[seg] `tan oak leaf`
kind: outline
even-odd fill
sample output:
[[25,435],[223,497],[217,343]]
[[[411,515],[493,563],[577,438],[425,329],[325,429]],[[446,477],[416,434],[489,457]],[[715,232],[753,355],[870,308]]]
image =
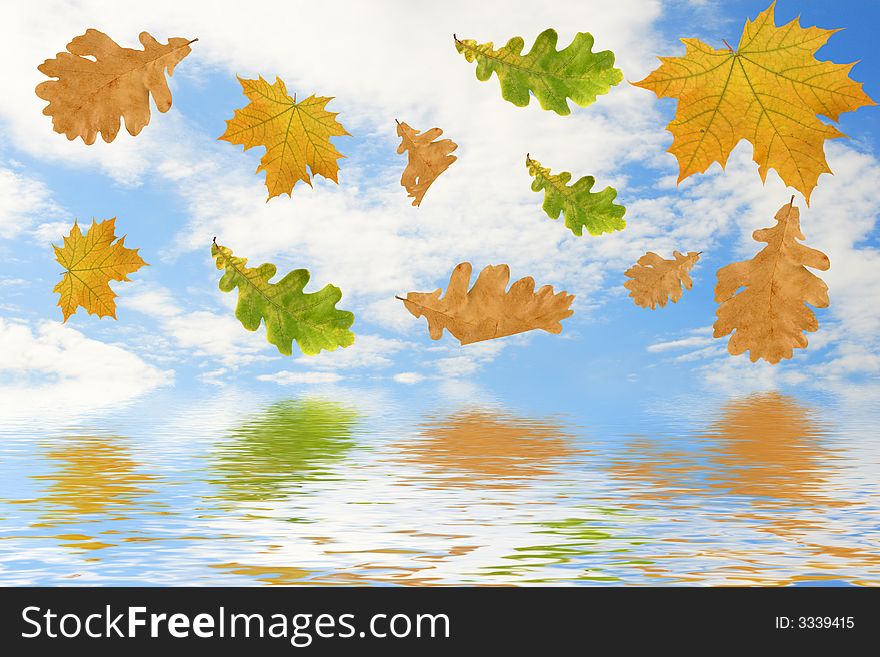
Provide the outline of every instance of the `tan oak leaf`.
[[112,142],[119,131],[121,117],[129,134],[137,136],[150,120],[150,97],[151,93],[159,112],[167,112],[172,104],[172,97],[165,75],[171,76],[177,64],[191,52],[190,46],[196,39],[170,38],[167,44],[162,44],[145,31],[138,36],[144,50],[122,48],[105,33],[90,28],[84,34],[76,37],[67,46],[67,52],[61,52],[39,66],[37,70],[54,79],[37,84],[35,95],[50,102],[42,113],[52,117],[54,130],[65,135],[71,141],[80,136],[87,145],[93,144],[99,132],[105,142]]
[[653,252],[648,252],[638,259],[637,263],[626,271],[624,275],[631,278],[623,284],[639,307],[655,309],[657,305],[663,308],[670,299],[675,304],[681,297],[684,289],[690,290],[692,286],[689,272],[700,257],[700,252],[689,252],[686,256],[675,250],[670,261]]
[[401,177],[401,185],[407,190],[409,197],[413,198],[412,205],[418,207],[431,184],[458,158],[450,154],[459,146],[450,139],[437,140],[444,132],[439,128],[433,128],[424,133],[412,128],[406,122],[397,122],[397,134],[402,139],[396,153],[401,154],[408,153],[408,163]]
[[818,320],[807,304],[821,309],[829,305],[828,288],[824,281],[807,269],[829,270],[829,258],[822,252],[799,243],[804,237],[799,224],[799,210],[793,203],[793,196],[791,202],[780,209],[775,216],[777,226],[757,230],[753,234],[754,240],[768,243],[754,258],[725,266],[718,271],[714,298],[719,305],[714,330],[714,338],[732,334],[727,347],[730,354],[738,355],[748,351],[753,362],[761,358],[773,364],[792,357],[794,348],[806,348],[808,341],[804,333],[818,330]]
[[453,271],[445,294],[442,298],[440,288],[431,293],[409,292],[405,298],[398,297],[415,317],[425,316],[431,338],[439,341],[445,328],[464,345],[538,329],[557,334],[563,330],[560,321],[574,314],[570,307],[575,296],[563,291],[555,294],[552,286],[546,285],[535,291],[535,280],[529,276],[519,279],[506,290],[510,277],[509,265],[490,265],[481,271],[472,288],[468,290],[472,272],[471,263],[460,263]]

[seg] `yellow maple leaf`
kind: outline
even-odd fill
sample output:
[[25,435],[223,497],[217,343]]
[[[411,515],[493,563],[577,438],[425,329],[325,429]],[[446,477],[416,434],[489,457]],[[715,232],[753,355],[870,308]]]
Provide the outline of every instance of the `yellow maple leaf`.
[[472,288],[468,291],[473,265],[464,261],[453,270],[445,295],[441,298],[441,289],[429,293],[409,292],[405,298],[398,297],[413,316],[427,318],[431,339],[440,340],[445,328],[464,345],[538,329],[557,334],[562,332],[561,320],[571,316],[574,312],[569,308],[575,297],[564,291],[554,293],[553,286],[545,285],[535,292],[535,280],[530,275],[518,280],[506,291],[510,276],[509,265],[489,265],[480,272]]
[[296,182],[303,181],[311,185],[310,169],[312,175],[321,175],[336,182],[339,169],[337,160],[344,157],[328,139],[332,136],[350,135],[336,119],[337,113],[327,111],[325,107],[332,97],[310,96],[298,103],[288,95],[284,81],[279,78],[271,86],[263,77],[254,80],[239,78],[243,93],[251,102],[242,109],[235,110],[233,118],[227,121],[227,129],[219,139],[244,146],[245,151],[254,146],[263,146],[267,149],[256,172],[266,171],[267,200],[285,193],[291,195]]
[[52,290],[60,295],[58,305],[62,310],[65,322],[79,307],[83,307],[91,314],[116,318],[115,294],[108,285],[110,281],[129,281],[128,275],[148,264],[138,255],[138,249],[130,249],[124,246],[125,235],[117,240],[115,233],[115,218],[98,223],[94,221],[84,236],[76,222],[64,242],[63,247],[53,246],[57,260],[66,270],[61,281]]
[[67,136],[70,141],[80,136],[87,145],[93,144],[99,131],[106,142],[112,142],[120,129],[120,117],[124,118],[126,129],[135,137],[150,121],[150,93],[159,112],[167,112],[173,103],[165,74],[172,75],[176,65],[191,52],[190,45],[197,39],[171,38],[163,45],[145,31],[138,37],[144,49],[138,50],[121,47],[107,35],[95,29],[88,29],[85,34],[75,37],[67,46],[67,52],[59,53],[39,66],[37,70],[54,79],[40,83],[36,88],[36,95],[50,103],[42,112],[52,117],[54,130]]
[[774,227],[755,230],[753,240],[768,243],[753,259],[730,264],[718,270],[715,300],[719,304],[714,330],[714,338],[732,334],[727,346],[730,354],[739,355],[749,350],[752,363],[762,358],[773,364],[793,356],[793,348],[806,348],[808,341],[804,333],[818,330],[817,318],[807,304],[821,309],[829,305],[828,286],[806,267],[827,271],[831,267],[827,255],[797,242],[805,238],[799,224],[799,209],[793,205],[793,195],[791,202],[780,209],[775,216],[777,223]]
[[684,57],[661,57],[661,66],[635,85],[655,92],[658,97],[679,98],[675,119],[667,127],[674,137],[669,151],[677,157],[680,168],[679,183],[693,173],[703,173],[714,161],[724,167],[730,152],[744,138],[754,146],[753,155],[763,182],[770,168],[777,171],[784,183],[801,192],[808,202],[820,174],[831,173],[824,155],[824,140],[846,136],[833,126],[823,122],[816,115],[821,114],[834,121],[844,112],[875,103],[849,75],[854,64],[840,64],[817,60],[814,55],[836,31],[814,27],[802,28],[797,19],[777,28],[774,21],[774,3],[752,21],[747,21],[738,48],[717,50],[697,39],[682,39],[687,49]]
[[408,162],[401,178],[401,183],[407,191],[409,197],[413,198],[412,205],[419,206],[430,185],[458,158],[450,154],[459,146],[450,139],[437,140],[443,133],[442,129],[434,127],[423,134],[406,123],[397,122],[397,134],[402,140],[397,150],[398,154],[408,153]]

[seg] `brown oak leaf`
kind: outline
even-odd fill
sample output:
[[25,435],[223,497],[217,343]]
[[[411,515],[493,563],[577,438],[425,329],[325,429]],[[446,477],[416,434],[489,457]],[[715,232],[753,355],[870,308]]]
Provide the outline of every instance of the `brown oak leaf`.
[[518,280],[506,291],[510,276],[509,265],[491,265],[482,270],[472,288],[468,291],[472,270],[471,264],[466,262],[458,265],[453,271],[445,295],[441,298],[441,289],[429,293],[409,292],[405,298],[398,297],[416,318],[423,316],[427,319],[431,338],[439,341],[445,328],[464,345],[538,329],[557,334],[562,332],[561,320],[571,316],[574,312],[569,308],[575,296],[563,291],[555,294],[552,286],[546,285],[535,291],[535,280],[529,276]]
[[820,251],[805,246],[796,241],[805,239],[799,224],[799,210],[793,203],[794,196],[791,201],[775,214],[776,226],[755,231],[752,239],[768,243],[754,258],[728,265],[718,270],[715,300],[719,304],[713,337],[721,337],[732,333],[728,346],[728,352],[735,356],[749,350],[751,362],[762,358],[773,364],[793,356],[793,348],[804,348],[809,344],[804,333],[818,330],[818,320],[807,304],[820,308],[828,307],[827,285],[806,267],[827,271],[830,266],[829,258]]
[[654,309],[658,306],[664,307],[669,299],[674,303],[680,299],[683,293],[682,285],[689,291],[693,285],[688,273],[700,257],[700,252],[689,252],[686,256],[675,250],[671,260],[664,259],[654,252],[648,252],[639,259],[636,264],[627,270],[624,275],[631,278],[623,284],[629,291],[637,306]]
[[145,31],[138,36],[144,50],[123,48],[104,33],[90,28],[85,34],[75,37],[67,46],[67,52],[61,52],[39,66],[37,70],[54,79],[37,84],[35,95],[50,102],[42,114],[52,116],[54,131],[65,134],[70,141],[80,136],[87,145],[93,144],[99,131],[105,143],[113,141],[120,129],[120,117],[124,118],[126,130],[135,137],[150,121],[149,97],[151,93],[159,112],[168,112],[173,102],[165,74],[171,75],[176,65],[191,52],[190,46],[196,39],[170,38],[164,46]]
[[439,128],[433,128],[422,134],[404,122],[397,122],[397,133],[402,141],[397,150],[398,154],[408,153],[408,163],[401,177],[401,185],[405,187],[409,197],[413,198],[412,206],[419,206],[429,187],[457,158],[449,154],[459,146],[450,139],[435,140],[444,132]]

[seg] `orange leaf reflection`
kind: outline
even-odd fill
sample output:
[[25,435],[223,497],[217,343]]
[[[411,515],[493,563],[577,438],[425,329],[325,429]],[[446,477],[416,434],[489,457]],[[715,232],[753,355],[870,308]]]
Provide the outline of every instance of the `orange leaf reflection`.
[[522,487],[527,479],[550,475],[558,471],[560,465],[573,458],[578,451],[571,445],[571,436],[567,435],[558,424],[549,421],[517,417],[509,413],[482,409],[468,409],[443,418],[436,418],[422,424],[420,434],[422,440],[398,445],[406,462],[414,462],[424,467],[428,474],[439,476],[438,486],[460,485],[469,487],[510,489]]

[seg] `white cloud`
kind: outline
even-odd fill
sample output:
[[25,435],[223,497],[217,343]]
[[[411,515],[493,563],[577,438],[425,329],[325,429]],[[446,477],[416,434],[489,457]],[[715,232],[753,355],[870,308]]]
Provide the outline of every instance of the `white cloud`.
[[397,339],[392,339],[370,334],[357,334],[353,345],[345,348],[332,351],[325,351],[313,356],[301,356],[296,358],[295,363],[302,366],[323,369],[381,368],[391,365],[393,361],[390,357],[404,349],[411,348],[415,344]]
[[676,356],[674,360],[679,363],[685,362],[696,361],[711,358],[726,358],[728,353],[727,349],[726,342],[719,339],[707,346]]
[[25,279],[17,278],[0,278],[0,287],[24,287],[28,286],[32,283]]
[[714,340],[710,337],[696,336],[669,341],[660,342],[652,344],[647,347],[647,352],[659,352],[705,346],[711,344]]
[[180,314],[181,310],[170,290],[156,286],[147,286],[139,281],[130,286],[128,295],[119,300],[120,304],[137,312],[157,318],[166,318]]
[[826,371],[827,375],[838,377],[853,374],[875,374],[880,373],[880,354],[873,352],[866,346],[845,342],[835,351],[836,357],[822,366]]
[[37,221],[61,215],[63,211],[55,202],[48,187],[42,182],[6,167],[0,167],[0,238],[13,238],[29,228]]
[[261,332],[246,331],[232,312],[217,313],[210,310],[184,310],[169,289],[160,286],[138,283],[131,286],[131,291],[119,300],[119,305],[143,314],[156,321],[163,332],[180,348],[191,356],[207,357],[219,364],[232,369],[244,364],[274,359]]
[[718,354],[716,358],[699,368],[707,384],[729,394],[741,394],[774,390],[787,386],[798,386],[808,382],[811,378],[803,371],[795,368],[774,366],[764,361],[750,362],[747,356],[737,358],[728,356],[725,348],[723,354]]
[[198,379],[211,385],[220,386],[226,385],[223,377],[230,371],[223,367],[204,372],[198,375]]
[[0,356],[0,370],[4,383],[0,387],[0,416],[6,420],[39,415],[69,419],[77,414],[112,408],[158,387],[173,382],[173,371],[162,371],[146,363],[137,356],[122,347],[88,338],[79,331],[56,322],[45,321],[33,327],[26,322],[0,318],[0,343],[4,344]]
[[54,222],[46,222],[38,224],[35,228],[31,229],[29,233],[36,241],[52,243],[59,245],[63,245],[63,238],[69,234],[73,226],[73,221],[58,221]]
[[474,374],[480,367],[480,363],[474,359],[466,356],[455,356],[457,357],[442,358],[435,361],[434,365],[442,377],[447,377],[452,378],[468,376]]
[[392,377],[395,382],[412,385],[423,381],[426,377],[420,373],[414,372],[401,372],[396,374]]
[[163,328],[179,345],[197,355],[207,355],[228,366],[234,366],[261,360],[268,360],[272,357],[261,352],[268,351],[265,335],[260,335],[260,331],[252,332],[246,330],[234,316],[207,311],[194,311],[175,315],[160,322]]
[[261,381],[270,382],[280,385],[332,384],[344,380],[343,376],[334,372],[322,372],[312,371],[302,372],[281,371],[270,374],[257,375],[257,379]]
[[[155,319],[164,334],[189,355],[210,357],[223,366],[222,372],[253,362],[279,359],[274,347],[266,342],[263,327],[255,332],[246,331],[235,317],[232,307],[220,313],[209,310],[185,310],[168,288],[136,282],[129,293],[119,301],[120,305]],[[375,335],[357,333],[354,345],[310,356],[295,356],[294,365],[321,370],[346,370],[358,368],[383,368],[392,364],[394,356],[404,350],[414,348],[415,344],[407,341]],[[213,370],[214,375],[200,374],[200,379],[213,384],[220,384],[220,374]],[[231,297],[219,294],[218,299],[225,301]]]
[[422,365],[434,372],[430,378],[446,381],[472,376],[494,360],[504,350],[513,345],[523,346],[530,341],[530,336],[526,334],[518,334],[499,339],[480,342],[464,346],[454,346],[447,344],[441,344],[423,349],[426,355],[439,357],[423,361]]

